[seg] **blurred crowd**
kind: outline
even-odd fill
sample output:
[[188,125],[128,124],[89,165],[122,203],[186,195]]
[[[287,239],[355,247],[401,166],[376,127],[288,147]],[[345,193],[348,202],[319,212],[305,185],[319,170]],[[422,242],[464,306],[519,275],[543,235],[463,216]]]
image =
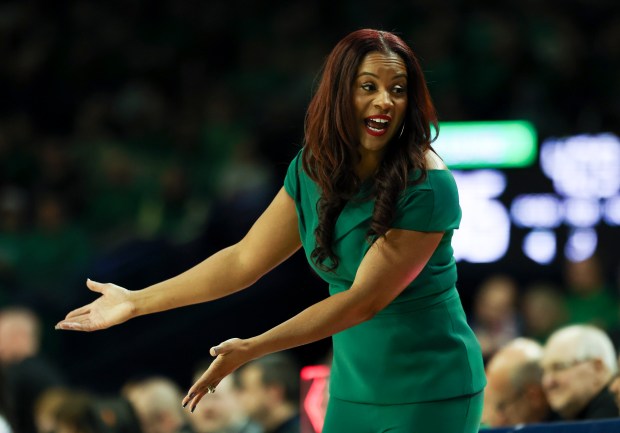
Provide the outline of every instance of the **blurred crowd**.
[[[483,347],[488,383],[485,392],[483,427],[490,428],[539,423],[620,418],[620,382],[619,367],[620,305],[613,289],[605,280],[598,258],[594,256],[584,262],[566,262],[564,288],[550,282],[537,282],[521,289],[517,279],[505,274],[489,275],[476,292],[470,323]],[[321,399],[312,399],[318,407],[308,408],[300,389],[300,366],[292,352],[282,352],[253,361],[220,382],[215,393],[206,395],[193,413],[180,406],[187,385],[163,374],[146,374],[124,379],[122,386],[114,392],[105,394],[75,385],[66,371],[61,371],[41,347],[41,320],[32,309],[9,305],[0,311],[0,433],[314,433],[309,422],[302,431],[303,409],[312,412],[315,427],[317,414],[324,414],[326,395]],[[196,381],[210,365],[212,357],[200,362],[189,361],[194,367],[192,381]]]
[[618,298],[619,287],[607,278],[600,259],[594,256],[581,262],[566,262],[563,282],[537,281],[522,288],[514,276],[503,274],[492,275],[486,278],[476,292],[471,323],[483,350],[488,384],[486,389],[483,422],[486,427],[503,427],[535,423],[620,418],[620,377],[618,373],[618,355],[620,347],[620,304]]
[[[299,401],[300,397],[299,368],[294,357],[288,352],[277,353],[252,361],[221,381],[213,394],[207,394],[191,413],[180,405],[185,394],[178,383],[162,375],[150,375],[127,379],[118,392],[105,395],[71,385],[63,373],[59,371],[40,349],[41,331],[39,318],[29,309],[8,306],[0,311],[0,424],[0,433],[17,433],[296,433],[300,432]],[[197,380],[207,369],[212,359],[195,364],[193,380]]]
[[[0,208],[0,307],[6,309],[0,322],[1,381],[12,391],[0,398],[0,413],[21,423],[11,400],[30,401],[17,409],[32,411],[24,433],[134,431],[137,422],[144,432],[274,432],[266,402],[252,409],[242,372],[220,386],[189,418],[179,408],[178,377],[157,376],[131,379],[112,397],[75,386],[76,369],[66,368],[66,354],[50,331],[55,322],[85,298],[83,279],[99,277],[138,288],[178,272],[218,248],[238,240],[280,185],[286,167],[302,140],[304,112],[322,62],[334,43],[351,30],[373,26],[399,32],[419,54],[441,120],[527,119],[535,124],[540,136],[620,130],[620,9],[616,1],[474,1],[440,0],[396,1],[388,8],[366,0],[326,1],[147,1],[103,2],[79,0],[55,2],[4,1],[0,5]],[[606,337],[617,351],[620,341],[618,287],[608,260],[596,256],[583,262],[566,264],[562,279],[528,281],[526,275],[489,274],[479,286],[465,288],[471,295],[470,321],[483,347],[490,379],[486,421],[491,426],[535,419],[510,420],[504,416],[520,403],[540,401],[540,419],[574,418],[557,404],[561,375],[588,369],[594,385],[580,401],[590,401],[605,390],[616,370]],[[261,382],[253,392],[269,394],[269,400],[291,403],[290,392],[275,378],[277,386]],[[508,367],[508,391],[496,390],[492,371]],[[578,351],[557,355],[554,333],[567,329],[558,339]],[[287,288],[303,275],[297,270],[276,283]],[[538,397],[521,400],[533,382]],[[605,333],[605,338],[590,328],[565,328],[586,323]],[[503,350],[513,365],[502,366]],[[0,418],[0,432],[8,431]]]

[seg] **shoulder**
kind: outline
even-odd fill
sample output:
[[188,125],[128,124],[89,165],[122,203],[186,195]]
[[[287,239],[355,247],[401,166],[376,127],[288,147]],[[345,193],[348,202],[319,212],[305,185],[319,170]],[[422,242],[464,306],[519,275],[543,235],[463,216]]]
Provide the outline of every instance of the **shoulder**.
[[425,156],[428,171],[429,170],[448,170],[448,168],[440,156],[431,149],[426,151]]
[[302,160],[302,148],[296,155],[289,164],[286,174],[284,182],[284,187],[287,192],[291,197],[295,198],[297,195],[297,191],[299,187],[300,180],[299,177],[301,172]]

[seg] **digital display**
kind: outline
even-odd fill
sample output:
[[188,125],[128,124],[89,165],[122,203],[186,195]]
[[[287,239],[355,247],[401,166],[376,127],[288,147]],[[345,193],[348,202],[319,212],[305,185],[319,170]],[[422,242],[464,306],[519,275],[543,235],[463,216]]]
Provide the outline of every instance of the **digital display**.
[[[584,260],[596,252],[600,238],[600,231],[620,225],[620,140],[613,134],[605,133],[596,135],[580,135],[561,138],[547,138],[540,146],[539,165],[531,167],[527,171],[499,169],[452,170],[459,189],[463,217],[460,229],[455,232],[453,244],[457,261],[472,263],[493,263],[504,259],[509,252],[521,255],[541,265],[546,265],[557,259]],[[523,232],[518,242],[511,238],[516,229]],[[557,235],[560,228],[563,233],[562,239]],[[539,182],[540,177],[547,182]],[[472,144],[462,145],[471,148]]]
[[461,169],[472,168],[505,168],[526,167],[531,165],[535,162],[537,153],[537,141],[535,127],[528,121],[487,121],[485,122],[440,122],[440,133],[433,145],[449,167]]

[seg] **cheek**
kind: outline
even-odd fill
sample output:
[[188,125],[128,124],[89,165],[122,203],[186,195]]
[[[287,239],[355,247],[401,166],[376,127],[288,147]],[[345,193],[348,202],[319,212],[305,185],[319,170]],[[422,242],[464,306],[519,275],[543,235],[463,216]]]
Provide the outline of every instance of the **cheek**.
[[574,382],[569,380],[560,380],[555,382],[555,391],[556,393],[564,396],[565,395],[572,393],[572,391],[575,387]]
[[544,374],[542,380],[542,385],[544,389],[548,390],[556,387],[558,382],[556,377],[553,376],[555,375],[548,374]]
[[405,117],[407,108],[407,101],[403,101],[397,105],[397,114],[399,117],[399,123],[403,121]]
[[353,106],[355,115],[359,117],[365,117],[364,114],[366,103],[363,97],[359,96],[355,96]]

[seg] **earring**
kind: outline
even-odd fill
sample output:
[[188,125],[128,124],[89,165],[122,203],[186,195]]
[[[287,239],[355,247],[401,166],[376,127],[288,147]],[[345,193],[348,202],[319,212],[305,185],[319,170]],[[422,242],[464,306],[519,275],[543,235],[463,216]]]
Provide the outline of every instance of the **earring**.
[[405,123],[404,121],[399,135],[399,140],[402,136],[405,128]]

